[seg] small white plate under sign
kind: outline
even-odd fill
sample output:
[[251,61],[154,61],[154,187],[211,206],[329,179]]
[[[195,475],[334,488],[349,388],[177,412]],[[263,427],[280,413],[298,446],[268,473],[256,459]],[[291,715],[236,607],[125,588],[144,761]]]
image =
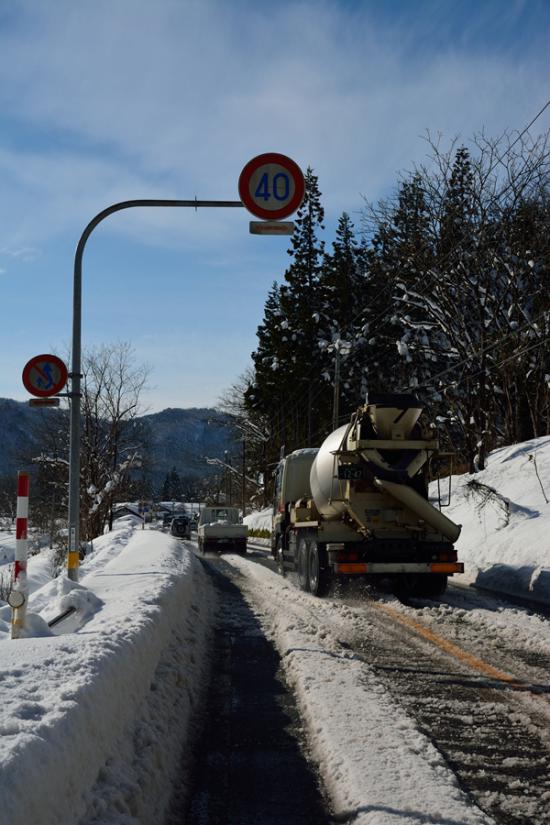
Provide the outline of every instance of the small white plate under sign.
[[295,225],[293,221],[249,221],[249,228],[250,234],[265,235],[292,235]]
[[28,404],[31,406],[43,406],[56,407],[60,405],[60,399],[57,397],[47,397],[43,398],[34,398],[28,399]]

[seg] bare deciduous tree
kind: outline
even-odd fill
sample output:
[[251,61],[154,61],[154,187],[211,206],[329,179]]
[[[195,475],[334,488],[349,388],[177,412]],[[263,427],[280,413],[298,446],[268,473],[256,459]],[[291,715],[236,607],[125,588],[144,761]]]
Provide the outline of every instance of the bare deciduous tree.
[[[268,465],[276,460],[272,454],[274,444],[272,437],[272,424],[268,417],[247,403],[247,393],[254,382],[254,370],[248,369],[221,396],[218,403],[219,409],[231,417],[233,426],[244,444],[245,464],[245,488],[247,501],[252,497],[257,501],[261,490],[262,502],[266,506],[270,495],[269,486],[270,473]],[[255,475],[255,481],[246,478],[250,475]]]
[[83,373],[81,406],[82,416],[82,452],[81,473],[84,490],[83,497],[87,505],[83,508],[84,536],[89,540],[101,533],[116,493],[132,468],[141,466],[143,447],[143,431],[134,421],[141,412],[140,398],[148,376],[148,367],[136,366],[133,359],[134,354],[130,343],[122,342],[109,345],[102,345],[86,353],[83,360]]
[[[384,316],[379,323],[390,329],[404,363],[399,372],[406,377],[400,388],[417,388],[438,407],[442,418],[460,444],[471,469],[483,469],[486,454],[498,441],[507,443],[543,434],[548,430],[550,326],[549,274],[550,264],[550,155],[549,134],[532,140],[528,135],[505,135],[493,140],[482,133],[474,138],[472,150],[454,143],[445,151],[440,140],[428,136],[432,164],[418,167],[411,180],[422,192],[422,205],[426,217],[423,242],[405,247],[400,240],[400,202],[388,202],[367,212],[371,225],[386,226],[393,258],[383,249],[382,260],[393,276],[389,312],[391,327]],[[401,195],[411,183],[401,186]],[[426,258],[424,246],[432,250]]]

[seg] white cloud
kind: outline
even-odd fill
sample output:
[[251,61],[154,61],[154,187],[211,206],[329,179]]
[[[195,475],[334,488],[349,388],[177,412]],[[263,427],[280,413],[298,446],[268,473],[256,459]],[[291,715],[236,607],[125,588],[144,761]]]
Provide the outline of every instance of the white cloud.
[[[19,5],[26,14],[21,25],[0,35],[1,106],[12,114],[26,134],[21,146],[7,146],[0,154],[0,169],[9,196],[0,212],[2,236],[28,243],[70,229],[73,233],[107,203],[129,197],[236,198],[237,177],[246,160],[261,151],[278,150],[291,155],[303,166],[312,165],[318,174],[328,213],[361,209],[361,193],[376,199],[395,181],[396,173],[422,158],[426,149],[419,137],[426,128],[467,137],[484,126],[492,133],[525,125],[546,96],[536,45],[521,58],[467,51],[465,45],[430,51],[429,32],[397,24],[380,29],[367,7],[353,13],[336,4],[308,2],[274,5],[168,0],[154,4],[129,0],[77,3],[61,0],[55,3],[27,1]],[[158,234],[182,225],[181,216],[151,210],[146,214],[117,217],[116,228],[141,233],[145,224]],[[212,216],[207,232],[229,239],[226,216]],[[421,55],[414,52],[415,37],[425,45]]]
[[38,250],[32,247],[15,247],[5,246],[0,248],[0,255],[8,256],[14,259],[19,259],[26,262],[34,261],[38,256],[40,254]]

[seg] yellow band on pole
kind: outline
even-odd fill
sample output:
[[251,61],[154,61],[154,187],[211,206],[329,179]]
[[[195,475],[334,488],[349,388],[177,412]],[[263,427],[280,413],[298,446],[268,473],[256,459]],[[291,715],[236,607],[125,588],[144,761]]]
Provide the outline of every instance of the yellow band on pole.
[[79,551],[69,551],[68,556],[68,568],[69,570],[78,568],[79,564]]

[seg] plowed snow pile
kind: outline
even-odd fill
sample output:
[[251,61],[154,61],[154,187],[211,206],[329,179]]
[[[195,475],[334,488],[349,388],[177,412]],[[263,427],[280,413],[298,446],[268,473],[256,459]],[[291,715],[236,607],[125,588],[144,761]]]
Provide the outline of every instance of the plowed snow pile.
[[[453,521],[462,524],[462,533],[456,545],[460,559],[465,563],[465,578],[481,586],[550,603],[550,505],[545,499],[550,499],[550,436],[495,450],[489,455],[486,469],[480,472],[453,477],[451,506],[444,511]],[[430,494],[436,496],[436,485],[431,485]]]
[[[1,610],[4,640],[0,644],[2,702],[0,706],[0,808],[3,821],[16,825],[71,825],[75,823],[143,823],[156,821],[168,802],[176,772],[180,769],[181,745],[186,739],[202,683],[210,605],[210,588],[203,570],[192,551],[182,543],[158,531],[141,531],[131,519],[120,519],[113,533],[94,541],[96,549],[83,566],[80,586],[62,576],[38,589],[31,598],[27,638],[12,640],[6,636],[9,607]],[[46,621],[72,605],[77,611],[55,629],[64,635],[53,635]],[[43,565],[38,556],[31,563]]]

